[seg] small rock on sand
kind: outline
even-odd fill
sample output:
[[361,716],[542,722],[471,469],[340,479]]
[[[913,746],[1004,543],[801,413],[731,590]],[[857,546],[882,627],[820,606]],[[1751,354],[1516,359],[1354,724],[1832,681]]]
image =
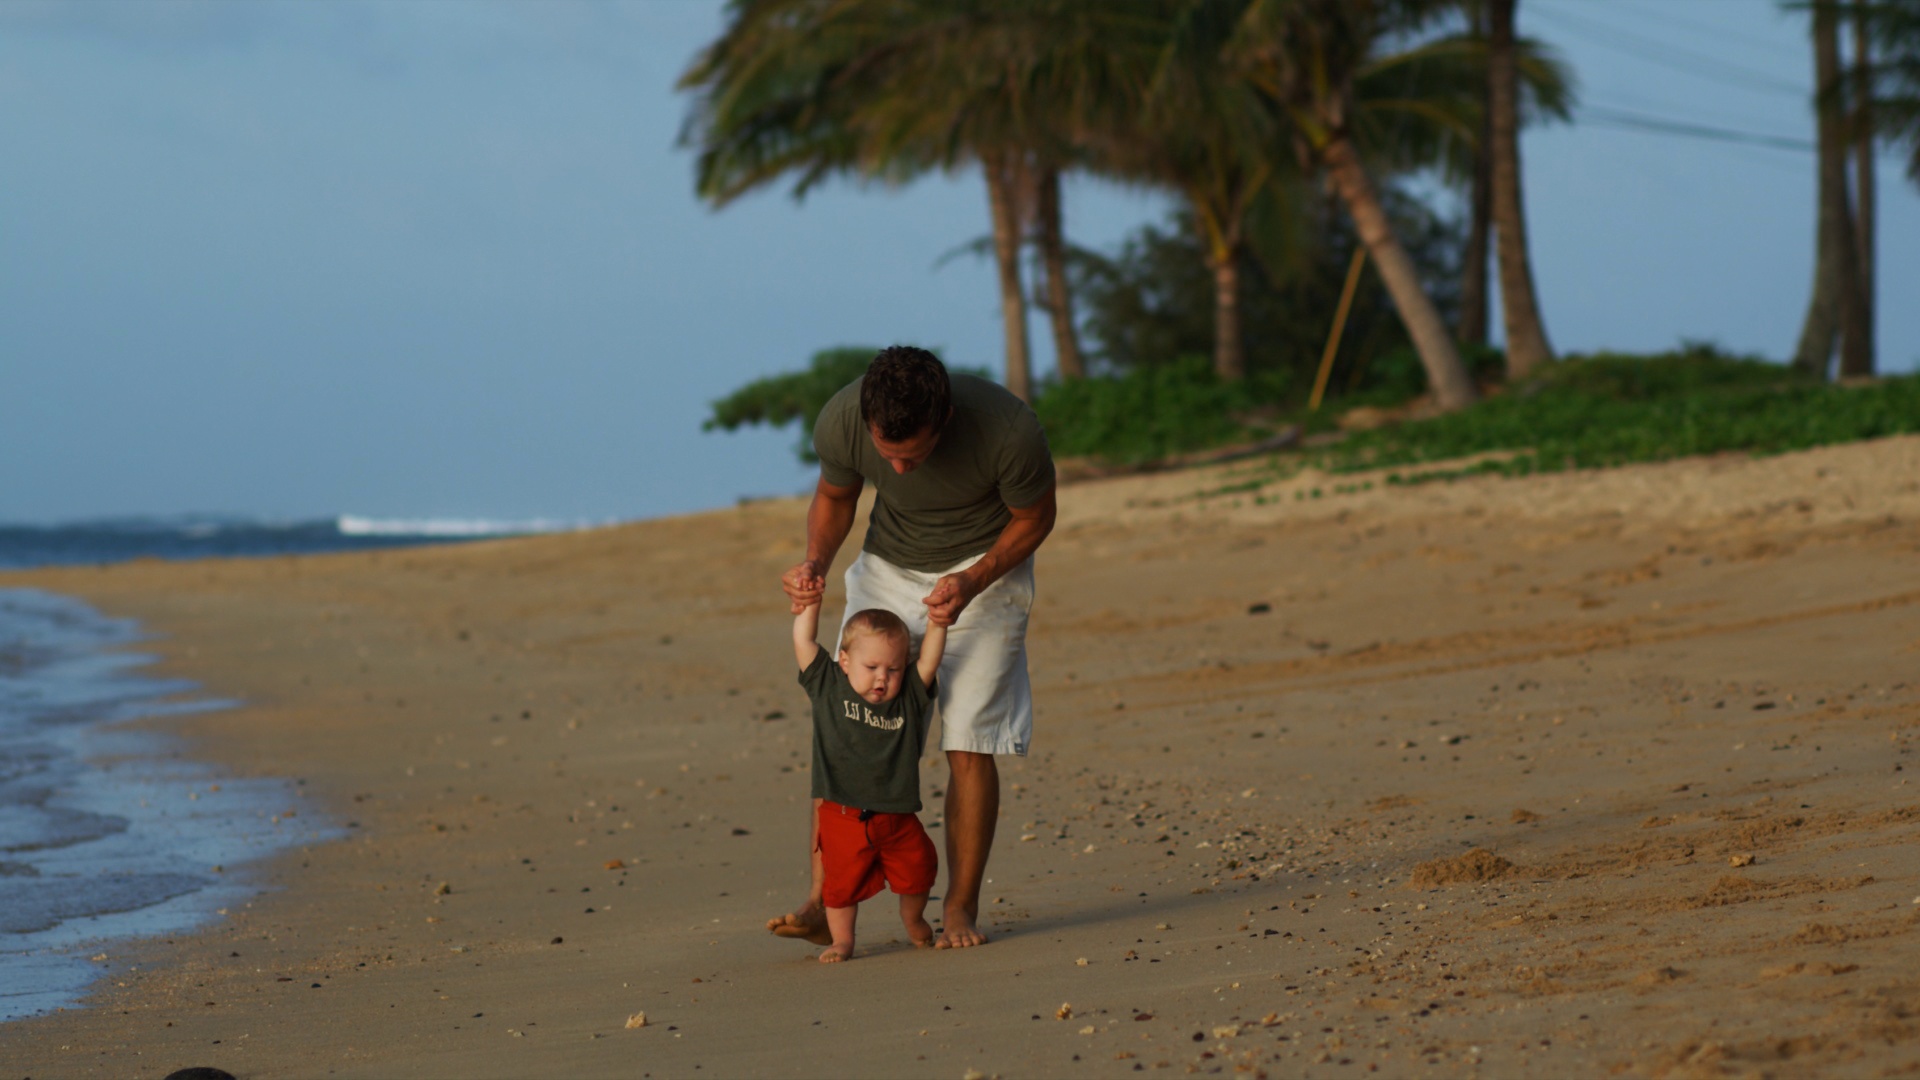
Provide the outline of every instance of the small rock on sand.
[[1747,853],[1730,855],[1728,861],[1730,866],[1735,867],[1745,867],[1751,865],[1755,862],[1755,856]]
[[647,1014],[643,1011],[634,1013],[627,1018],[624,1025],[627,1030],[636,1029],[644,1027],[648,1025]]
[[1056,1018],[1059,1020],[1066,1020],[1072,1017],[1073,1013],[1072,1007],[1070,1003],[1063,1003],[1056,1011]]
[[1541,819],[1541,815],[1528,809],[1516,808],[1511,815],[1511,822],[1517,824],[1530,823]]

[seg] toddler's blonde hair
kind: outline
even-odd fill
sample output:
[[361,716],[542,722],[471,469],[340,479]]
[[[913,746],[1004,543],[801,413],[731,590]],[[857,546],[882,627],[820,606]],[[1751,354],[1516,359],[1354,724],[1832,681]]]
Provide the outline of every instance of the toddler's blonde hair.
[[899,645],[903,651],[911,651],[910,633],[904,621],[898,615],[885,609],[869,608],[857,612],[848,619],[842,630],[840,651],[845,652],[858,637],[869,635],[881,635]]

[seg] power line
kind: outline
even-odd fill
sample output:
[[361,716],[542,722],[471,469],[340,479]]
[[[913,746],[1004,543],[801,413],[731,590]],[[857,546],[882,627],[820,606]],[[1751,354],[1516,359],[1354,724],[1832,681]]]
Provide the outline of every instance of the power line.
[[1811,153],[1817,147],[1813,140],[1739,130],[1670,119],[1624,110],[1589,105],[1580,108],[1578,118],[1582,121],[1672,135]]
[[1592,42],[1639,59],[1657,63],[1694,76],[1795,97],[1804,101],[1810,99],[1812,90],[1799,84],[1706,54],[1578,16],[1553,8],[1534,7],[1528,10],[1552,22],[1559,22],[1588,37]]
[[1688,19],[1674,13],[1684,6],[1667,0],[1650,9],[1639,0],[1610,0],[1611,6],[1618,8],[1639,8],[1637,18],[1644,24],[1664,23],[1687,28],[1711,36],[1716,43],[1727,41],[1742,42],[1751,48],[1772,54],[1771,58],[1787,63],[1789,55],[1795,63],[1805,63],[1805,48],[1787,51],[1786,43],[1725,26],[1714,26]]

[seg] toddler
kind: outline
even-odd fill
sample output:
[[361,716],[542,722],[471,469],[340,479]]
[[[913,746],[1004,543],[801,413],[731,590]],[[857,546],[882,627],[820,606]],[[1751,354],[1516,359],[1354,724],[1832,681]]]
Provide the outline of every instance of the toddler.
[[837,658],[818,645],[819,603],[806,607],[794,620],[793,641],[801,685],[807,689],[813,712],[812,796],[818,801],[813,849],[823,868],[823,901],[832,942],[818,959],[834,963],[852,957],[858,903],[877,894],[885,883],[898,896],[902,922],[916,947],[931,946],[934,932],[922,915],[938,868],[935,849],[916,815],[921,807],[918,767],[933,706],[936,674],[945,644],[946,628],[929,624],[917,661],[910,654],[909,630],[897,614],[877,608],[858,611],[845,622]]

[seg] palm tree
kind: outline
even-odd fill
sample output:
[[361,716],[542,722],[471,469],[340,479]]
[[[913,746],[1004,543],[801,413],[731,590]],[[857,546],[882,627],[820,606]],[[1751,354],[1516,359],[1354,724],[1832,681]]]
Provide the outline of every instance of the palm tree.
[[1535,291],[1522,200],[1519,148],[1519,87],[1514,29],[1515,0],[1488,0],[1488,124],[1492,209],[1495,223],[1502,304],[1506,333],[1508,379],[1517,381],[1553,358]]
[[1068,271],[1061,196],[1061,169],[1047,165],[1038,170],[1034,187],[1035,201],[1033,224],[1033,242],[1040,255],[1045,291],[1043,310],[1048,314],[1054,341],[1057,373],[1064,381],[1085,377],[1085,363],[1079,343]]
[[1873,66],[1871,13],[1867,0],[1853,0],[1849,13],[1852,31],[1853,58],[1851,91],[1854,105],[1850,133],[1854,154],[1856,253],[1858,260],[1858,284],[1865,323],[1866,361],[1869,373],[1874,369],[1876,301],[1876,203]]
[[[1057,173],[1072,160],[1076,123],[1089,123],[1104,103],[1120,99],[1108,81],[1131,73],[1112,46],[1112,27],[1126,25],[1123,17],[1100,16],[1101,8],[1059,0],[846,0],[830,4],[798,0],[734,0],[728,29],[682,76],[680,86],[698,93],[681,138],[699,149],[699,190],[716,204],[795,172],[797,197],[833,174],[901,182],[932,170],[979,164],[987,182],[1005,337],[1007,387],[1024,399],[1032,394],[1025,304],[1019,265],[1020,238],[1037,218],[1049,264],[1064,266],[1064,242],[1058,237]],[[1049,274],[1057,343],[1073,334],[1064,270]],[[1069,341],[1060,352],[1076,367],[1078,343]],[[1055,202],[1039,208],[1043,192]]]
[[[1871,61],[1866,67],[1871,92],[1873,129],[1880,138],[1908,151],[1907,177],[1920,186],[1920,5],[1898,0],[1867,0],[1864,7],[1855,4],[1854,17],[1868,25],[1872,51]],[[1868,56],[1866,48],[1859,55]]]
[[1817,120],[1818,207],[1814,289],[1793,363],[1795,367],[1825,377],[1836,340],[1840,347],[1842,376],[1872,373],[1869,318],[1860,286],[1860,264],[1847,181],[1847,125],[1839,44],[1839,12],[1837,0],[1815,0],[1810,4],[1815,65],[1815,104]]
[[1009,388],[1026,397],[1024,310],[1018,257],[1021,237],[1030,234],[1040,257],[1060,375],[1075,378],[1085,372],[1074,325],[1061,213],[1060,175],[1088,163],[1089,147],[1122,129],[1141,97],[1152,41],[1150,12],[1124,5],[1093,5],[1067,0],[850,0],[856,7],[868,4],[909,10],[929,45],[894,57],[884,94],[870,103],[869,126],[883,155],[933,162],[949,170],[977,160],[987,174],[1009,355]]
[[1289,116],[1303,157],[1324,171],[1346,206],[1418,352],[1440,410],[1460,410],[1478,396],[1449,333],[1420,282],[1410,256],[1396,237],[1353,132],[1355,78],[1384,40],[1421,29],[1442,10],[1442,4],[1416,0],[1248,0],[1228,49],[1227,58]]
[[[1456,331],[1456,338],[1464,344],[1485,345],[1488,340],[1488,247],[1492,224],[1492,176],[1489,123],[1491,109],[1486,90],[1482,91],[1482,117],[1477,125],[1472,145],[1470,172],[1465,181],[1468,191],[1468,229],[1464,254],[1460,295],[1460,315]],[[1469,25],[1468,33],[1483,41],[1487,35],[1486,3],[1469,0],[1465,5]]]
[[1879,140],[1908,148],[1908,176],[1920,184],[1920,5],[1898,0],[1853,0],[1846,11],[1851,24],[1853,52],[1850,91],[1852,95],[1851,137],[1854,154],[1856,250],[1868,341],[1866,363],[1872,365],[1877,269],[1875,151]]
[[1232,32],[1238,4],[1203,1],[1160,8],[1167,19],[1153,30],[1161,45],[1143,103],[1101,147],[1098,165],[1106,173],[1174,189],[1189,203],[1214,284],[1214,373],[1225,382],[1246,377],[1240,274],[1247,247],[1247,219],[1257,199],[1271,192],[1276,176],[1290,164],[1278,154],[1287,121],[1247,80],[1217,62],[1220,49]]
[[[1488,259],[1493,220],[1492,158],[1489,132],[1490,56],[1484,0],[1460,0],[1465,27],[1459,32],[1370,59],[1354,80],[1354,137],[1380,169],[1413,170],[1437,166],[1444,180],[1466,189],[1469,217],[1461,280],[1461,317],[1454,336],[1463,343],[1484,344],[1487,338]],[[1511,51],[1520,125],[1570,119],[1574,95],[1572,74],[1550,49],[1535,39],[1514,37]]]

